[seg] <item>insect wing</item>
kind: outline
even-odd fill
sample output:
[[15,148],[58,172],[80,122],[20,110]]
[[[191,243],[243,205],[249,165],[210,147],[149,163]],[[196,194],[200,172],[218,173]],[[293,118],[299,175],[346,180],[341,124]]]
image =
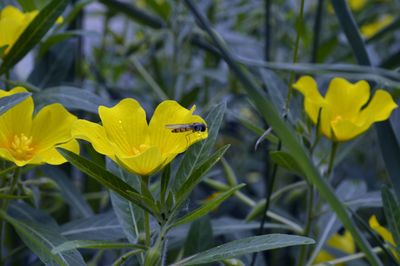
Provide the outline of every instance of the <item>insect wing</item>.
[[181,128],[185,129],[191,126],[188,124],[167,124],[165,127],[172,130],[177,129],[183,129]]

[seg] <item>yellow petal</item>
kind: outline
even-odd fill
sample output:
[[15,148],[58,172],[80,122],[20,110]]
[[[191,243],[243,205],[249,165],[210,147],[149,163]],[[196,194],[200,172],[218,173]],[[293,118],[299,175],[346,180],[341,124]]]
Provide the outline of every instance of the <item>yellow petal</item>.
[[17,166],[21,167],[27,165],[32,160],[19,160],[13,157],[13,156],[7,148],[2,145],[0,147],[0,157],[11,162],[14,162]]
[[355,243],[353,238],[350,232],[346,230],[343,235],[338,234],[334,234],[327,242],[328,246],[332,247],[336,249],[345,252],[343,253],[351,254],[355,253],[356,249]]
[[[41,151],[28,163],[33,164],[41,164],[45,163],[54,165],[58,165],[66,162],[67,161],[56,149],[56,147],[52,147],[48,149]],[[79,145],[77,141],[73,139],[68,142],[57,146],[66,149],[75,153],[79,154]]]
[[331,106],[332,111],[334,115],[340,115],[343,119],[348,120],[352,119],[358,115],[362,106],[365,105],[369,98],[370,94],[370,89],[369,85],[366,81],[362,80],[357,82],[358,83],[353,84],[342,78],[334,78],[330,83],[328,90],[325,97],[327,104]]
[[375,215],[374,215],[370,217],[369,222],[370,227],[381,236],[384,240],[393,245],[396,246],[392,235],[386,228],[380,225]]
[[366,130],[369,128],[367,128],[358,126],[352,122],[348,120],[339,120],[341,121],[337,121],[331,122],[331,126],[333,131],[333,136],[330,138],[336,141],[346,141],[351,139],[361,134]]
[[129,156],[135,154],[133,153],[134,149],[142,144],[147,143],[148,133],[148,128],[145,111],[143,109],[137,101],[133,99],[128,98],[119,102],[118,104],[111,108],[103,106],[99,106],[99,114],[109,140],[114,143],[125,156]]
[[38,151],[44,150],[48,150],[56,145],[64,143],[71,140],[71,131],[73,123],[78,119],[75,116],[69,113],[61,104],[56,103],[54,104],[48,105],[41,109],[34,118],[32,128],[31,135],[33,138],[33,142],[36,147]]
[[17,21],[23,21],[25,17],[23,13],[17,8],[11,5],[9,5],[0,11],[0,19],[8,18]]
[[332,124],[332,118],[333,114],[332,113],[331,108],[328,104],[321,109],[319,129],[326,137],[332,140],[335,140],[333,133]]
[[374,95],[367,107],[361,112],[360,119],[370,120],[371,123],[385,120],[389,118],[393,110],[397,108],[397,104],[393,101],[392,96],[387,92],[383,90],[377,90]]
[[391,244],[393,247],[389,247],[389,248],[392,253],[396,258],[399,263],[400,261],[400,252],[394,247],[397,247],[397,246],[394,240],[393,236],[390,231],[389,231],[384,227],[380,225],[375,215],[374,215],[370,217],[369,222],[370,227],[381,236],[384,240],[385,241]]
[[5,51],[6,54],[11,48],[11,47],[15,42],[18,36],[22,23],[17,22],[12,19],[7,18],[3,19],[0,19],[0,47],[2,47],[8,45],[8,46]]
[[73,123],[71,135],[75,138],[82,139],[87,141],[91,143],[94,149],[101,154],[106,155],[112,159],[115,159],[115,151],[106,135],[105,129],[98,124],[85,120],[78,120]]
[[349,0],[348,2],[351,9],[351,10],[356,11],[358,11],[362,9],[366,5],[367,1],[368,0]]
[[371,37],[384,28],[391,23],[394,19],[394,17],[390,15],[384,15],[384,16],[370,23],[361,26],[360,30],[363,36],[367,38]]
[[303,94],[304,98],[304,108],[306,112],[314,124],[316,124],[318,120],[318,116],[320,108],[324,105],[324,100],[318,90],[317,84],[313,78],[309,76],[303,76],[293,85],[293,89],[294,88]]
[[314,261],[315,264],[317,264],[330,261],[330,260],[334,260],[336,258],[328,252],[324,250],[321,250],[318,254]]
[[124,167],[128,170],[142,176],[146,176],[158,170],[163,164],[163,160],[160,151],[158,147],[150,147],[145,151],[135,156],[129,157],[117,157],[117,161]]
[[164,155],[163,159],[172,154],[177,154],[186,150],[189,146],[198,141],[208,137],[208,131],[202,132],[195,132],[189,131],[185,132],[175,133],[166,127],[167,125],[199,123],[206,124],[204,120],[199,116],[193,114],[195,107],[194,105],[190,110],[183,107],[175,101],[167,100],[159,104],[154,113],[149,125],[151,142],[154,145],[160,147],[161,153]]
[[[23,133],[28,137],[31,129],[32,119],[32,115],[34,107],[32,97],[28,97],[28,98],[18,104],[5,112],[4,114],[0,115],[0,143],[3,143],[9,141],[9,138],[14,136],[15,134],[19,134]],[[12,95],[16,93],[22,92],[26,92],[25,88],[20,87],[16,87],[10,91],[0,91],[0,98],[6,96]]]

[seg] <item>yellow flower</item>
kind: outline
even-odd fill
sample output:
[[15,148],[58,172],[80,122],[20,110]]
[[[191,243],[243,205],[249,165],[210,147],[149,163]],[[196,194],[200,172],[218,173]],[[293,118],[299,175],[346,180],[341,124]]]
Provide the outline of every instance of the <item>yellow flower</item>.
[[367,2],[367,0],[348,0],[348,3],[351,9],[351,10],[355,11],[359,11],[359,10],[363,9]]
[[[353,237],[352,237],[351,233],[346,230],[343,235],[339,234],[335,234],[327,241],[326,245],[331,248],[333,248],[346,254],[351,254],[355,253],[356,249],[356,248]],[[315,260],[315,263],[321,263],[329,261],[335,259],[335,256],[334,256],[327,251],[325,250],[321,250],[318,254]],[[338,264],[339,266],[343,266],[345,264]]]
[[[37,15],[40,12],[36,10],[29,12],[24,13],[14,6],[8,5],[4,9],[0,11],[0,48],[7,46],[4,55],[8,52],[23,32],[33,20]],[[63,17],[59,17],[57,20],[58,24],[63,22]]]
[[[384,227],[380,225],[375,215],[374,215],[370,217],[369,222],[370,227],[376,232],[387,242],[392,246],[394,247],[398,247],[397,246],[391,233]],[[389,248],[393,254],[397,259],[400,263],[400,253],[397,252],[395,248]]]
[[397,106],[389,93],[383,90],[377,90],[369,103],[365,107],[370,97],[370,88],[368,83],[364,79],[353,84],[342,78],[334,78],[330,83],[325,97],[322,97],[318,90],[316,82],[311,76],[303,76],[292,86],[304,95],[304,107],[306,112],[314,124],[318,123],[319,116],[319,130],[328,138],[334,141],[347,141],[365,132],[374,122],[381,121],[388,119],[391,113]]
[[[45,163],[57,165],[67,161],[56,151],[56,147],[61,147],[75,152],[79,152],[79,146],[76,140],[72,139],[71,134],[71,129],[72,125],[77,119],[74,115],[70,114],[62,105],[56,103],[47,106],[43,108],[33,117],[34,104],[32,98],[29,97],[10,109],[0,116],[0,157],[13,162],[19,166],[23,166],[27,164],[41,164]],[[0,98],[21,92],[26,92],[26,88],[16,87],[10,91],[6,91],[0,90]]]
[[102,126],[85,120],[78,120],[74,125],[72,133],[76,137],[90,142],[96,151],[107,156],[117,163],[132,172],[144,176],[148,175],[160,169],[174,159],[178,154],[183,152],[192,144],[200,140],[207,138],[208,134],[207,130],[203,132],[193,132],[189,131],[180,133],[174,133],[165,125],[174,124],[206,123],[201,117],[193,114],[195,106],[188,110],[179,105],[177,102],[169,100],[163,102],[158,105],[149,124],[147,123],[145,111],[136,100],[128,98],[121,101],[115,106],[110,108],[103,106],[99,106],[99,115],[102,122]]
[[363,36],[367,38],[371,37],[388,25],[394,20],[394,17],[390,15],[384,15],[377,20],[373,22],[363,25],[360,30]]

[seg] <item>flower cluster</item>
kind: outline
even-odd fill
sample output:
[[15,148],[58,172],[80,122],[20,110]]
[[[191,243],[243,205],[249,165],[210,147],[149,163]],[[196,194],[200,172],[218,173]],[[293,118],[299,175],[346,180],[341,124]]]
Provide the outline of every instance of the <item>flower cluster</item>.
[[[205,122],[201,117],[193,114],[195,107],[189,110],[184,108],[175,101],[164,101],[157,107],[149,124],[147,123],[145,111],[135,99],[124,99],[112,108],[99,106],[99,114],[103,125],[83,120],[79,120],[71,114],[60,104],[51,104],[41,109],[37,114],[33,116],[34,105],[31,96],[0,116],[0,157],[13,162],[19,166],[47,163],[57,165],[65,162],[64,158],[57,152],[56,148],[61,147],[79,153],[79,146],[75,138],[83,139],[91,142],[95,150],[107,156],[130,171],[140,175],[148,175],[158,170],[170,162],[180,153],[184,152],[190,145],[207,137],[208,133]],[[205,126],[203,131],[185,130],[181,132],[174,132],[166,126],[179,124],[190,125],[194,123],[200,124]],[[27,92],[23,87],[17,87],[8,92],[0,90],[0,98],[21,92]]]

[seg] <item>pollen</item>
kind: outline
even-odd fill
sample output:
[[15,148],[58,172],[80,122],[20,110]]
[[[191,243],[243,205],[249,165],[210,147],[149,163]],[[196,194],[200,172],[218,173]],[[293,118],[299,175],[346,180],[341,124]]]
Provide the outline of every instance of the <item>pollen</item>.
[[34,148],[32,145],[32,137],[28,137],[24,134],[23,133],[19,134],[15,134],[11,139],[9,150],[13,157],[20,160],[27,160],[31,159],[34,153]]

